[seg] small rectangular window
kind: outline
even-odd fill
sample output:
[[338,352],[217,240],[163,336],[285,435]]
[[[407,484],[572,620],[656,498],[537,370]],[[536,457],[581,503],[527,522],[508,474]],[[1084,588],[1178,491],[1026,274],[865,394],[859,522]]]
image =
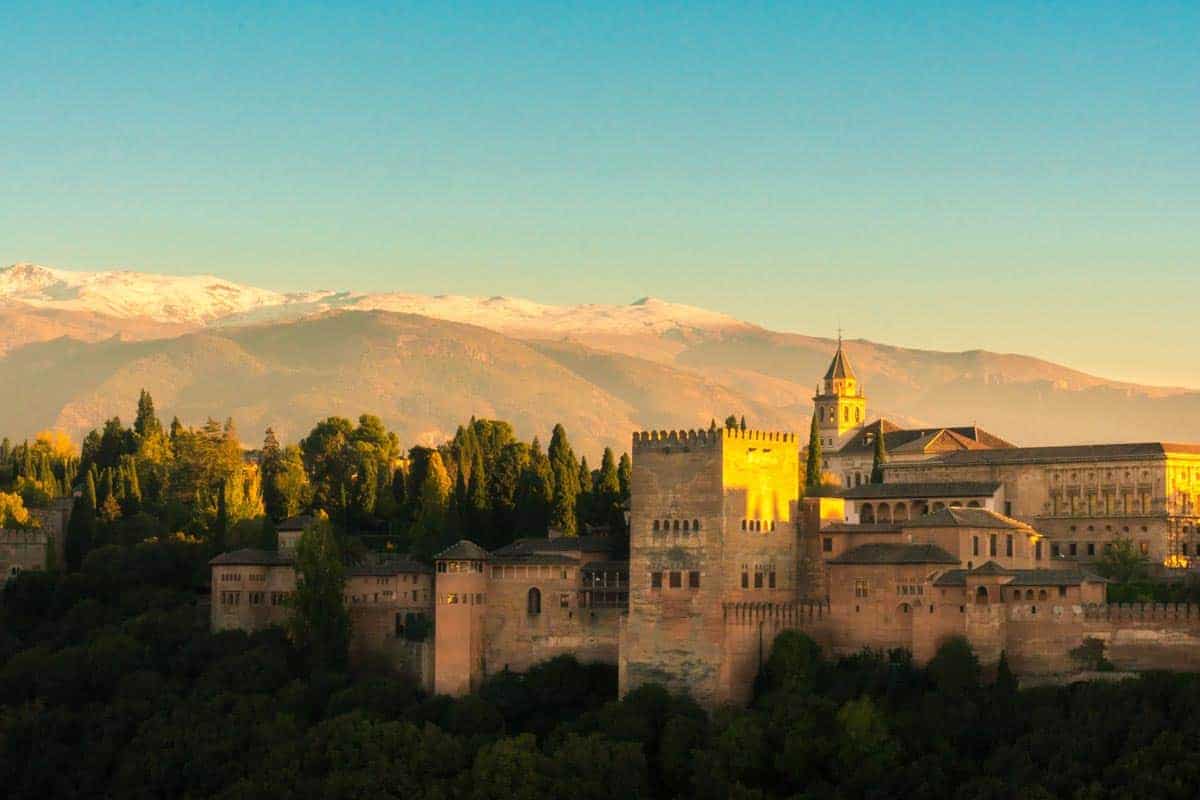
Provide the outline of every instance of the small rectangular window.
[[1139,543],[1139,550],[1142,555],[1149,555],[1149,546],[1148,542],[1143,541]]
[[689,588],[695,589],[700,587],[700,573],[697,571],[689,571],[688,576],[688,584]]
[[1014,541],[1012,535],[1006,535],[1006,557],[1012,557],[1014,553]]
[[744,571],[741,575],[741,588],[746,589],[749,587],[749,582],[748,573]]
[[980,545],[978,536],[972,536],[972,552],[973,556],[980,556]]
[[755,572],[754,577],[754,588],[759,589],[763,587],[763,573],[759,572]]
[[1068,545],[1068,552],[1070,556],[1077,556],[1077,542],[1070,542]]
[[560,593],[560,608],[569,608],[570,603],[569,602],[570,597],[569,593]]
[[1051,543],[1051,557],[1056,558],[1060,556],[1061,552],[1059,543]]
[[1086,551],[1088,556],[1095,556],[1095,542],[1088,542],[1086,546]]
[[1059,586],[1058,588],[1060,597],[1066,597],[1067,593],[1067,586]]
[[991,534],[989,538],[989,554],[993,557],[997,556],[997,534]]
[[768,573],[768,588],[772,589],[776,588],[776,572],[773,571]]
[[833,541],[832,537],[824,537],[822,545],[823,552],[832,552],[833,548]]
[[1042,560],[1042,542],[1038,540],[1035,544],[1035,560]]
[[671,571],[669,576],[670,588],[681,588],[682,584],[682,579],[681,572],[677,571]]
[[662,589],[662,582],[663,572],[651,572],[651,588],[658,589]]

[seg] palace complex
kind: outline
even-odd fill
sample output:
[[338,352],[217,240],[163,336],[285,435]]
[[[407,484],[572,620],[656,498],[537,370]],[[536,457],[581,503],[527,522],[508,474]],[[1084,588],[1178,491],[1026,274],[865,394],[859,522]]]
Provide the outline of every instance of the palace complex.
[[[1200,445],[1149,443],[1021,448],[975,426],[902,428],[885,419],[868,420],[866,395],[841,344],[813,400],[826,482],[839,487],[827,497],[804,497],[804,439],[792,433],[726,429],[638,432],[633,435],[628,556],[607,536],[522,539],[490,553],[470,541],[459,541],[428,564],[388,559],[349,569],[346,591],[353,627],[353,654],[385,659],[420,676],[430,690],[452,694],[471,692],[491,673],[524,668],[561,653],[617,665],[622,692],[651,681],[688,692],[707,705],[744,702],[777,633],[802,629],[833,654],[902,647],[923,663],[948,636],[966,636],[985,665],[995,665],[1003,651],[1019,676],[1077,670],[1070,653],[1088,638],[1103,641],[1107,658],[1120,668],[1200,669],[1200,606],[1107,605],[1104,581],[1088,567],[1115,540],[1130,540],[1160,571],[1185,571],[1200,554]],[[212,627],[251,629],[283,621],[295,578],[290,553],[304,520],[280,527],[280,552],[242,550],[212,560]],[[888,457],[880,466],[881,482],[871,482],[878,436]]]

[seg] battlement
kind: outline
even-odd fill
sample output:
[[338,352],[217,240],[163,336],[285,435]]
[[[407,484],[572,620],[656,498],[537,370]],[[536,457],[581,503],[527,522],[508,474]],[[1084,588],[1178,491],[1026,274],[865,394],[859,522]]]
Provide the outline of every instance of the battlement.
[[798,626],[808,622],[821,620],[829,616],[830,610],[828,602],[813,602],[774,603],[770,602],[723,603],[724,622],[729,623],[740,623],[745,624],[769,621],[787,626],[791,625]]
[[704,429],[635,431],[632,435],[633,452],[676,446],[692,448],[714,446],[724,439],[798,444],[798,439],[796,433],[728,428]]
[[1185,603],[1110,603],[1106,604],[1091,604],[1084,606],[1084,618],[1088,620],[1106,621],[1118,623],[1159,622],[1175,622],[1200,626],[1200,605]]

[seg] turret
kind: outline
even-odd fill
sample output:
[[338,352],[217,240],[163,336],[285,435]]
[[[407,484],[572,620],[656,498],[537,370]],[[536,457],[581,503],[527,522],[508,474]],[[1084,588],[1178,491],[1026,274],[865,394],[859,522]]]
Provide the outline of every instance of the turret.
[[457,697],[477,690],[484,676],[483,620],[488,588],[487,569],[488,552],[471,541],[461,540],[435,556],[435,692]]

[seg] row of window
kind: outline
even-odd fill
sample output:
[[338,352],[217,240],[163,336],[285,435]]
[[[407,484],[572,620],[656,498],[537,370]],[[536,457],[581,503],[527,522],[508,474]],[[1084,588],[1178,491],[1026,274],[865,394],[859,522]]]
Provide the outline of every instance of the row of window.
[[[851,412],[853,414],[853,422],[861,422],[862,410],[858,407],[853,407],[853,413],[848,405],[843,407],[843,422],[851,422]],[[827,413],[827,409],[821,406],[818,410],[819,422],[824,423],[828,417],[829,422],[837,422],[837,413],[836,408],[829,408]]]
[[[764,579],[766,583],[766,588],[775,589],[777,584],[776,579],[776,572],[772,570],[768,572],[756,571],[753,574],[753,588],[758,589],[764,588]],[[744,570],[741,574],[741,588],[746,589],[750,588],[750,573]]]
[[[220,604],[230,606],[236,606],[240,605],[242,591],[221,591],[220,596]],[[266,601],[267,593],[260,591],[252,591],[247,593],[248,605],[253,606],[262,606]],[[275,606],[283,605],[289,597],[289,592],[270,592],[270,605]]]
[[[374,592],[373,594],[349,595],[351,604],[363,604],[371,602],[377,603],[381,602],[388,602],[393,600],[418,602],[418,590],[395,592],[391,590],[386,590],[382,592]],[[427,601],[430,596],[427,590],[424,594]]]
[[[665,573],[667,577],[668,587],[673,589],[682,588],[683,584],[683,571],[670,571]],[[696,589],[700,588],[700,584],[701,576],[699,571],[689,571],[687,574],[687,588],[692,589]],[[660,571],[651,572],[651,589],[663,589],[664,572]]]
[[479,573],[483,572],[483,561],[439,561],[437,564],[437,572],[442,573],[467,573],[472,572]]
[[[1065,544],[1066,553],[1070,556],[1077,556],[1085,552],[1087,556],[1095,556],[1097,551],[1096,542],[1085,542],[1081,543],[1072,541],[1065,543],[1051,542],[1051,556],[1060,557],[1063,553],[1063,545]],[[1149,541],[1139,541],[1137,546],[1141,555],[1149,555]],[[1103,543],[1103,551],[1107,553],[1112,549],[1112,543]],[[1187,547],[1183,545],[1183,554],[1188,555]],[[1200,554],[1200,545],[1196,550]]]
[[482,605],[486,603],[486,593],[447,593],[439,596],[439,603],[447,605]]
[[741,519],[741,530],[746,531],[757,532],[774,531],[776,527],[776,521],[772,520],[750,519]]
[[690,521],[685,519],[683,520],[676,519],[672,520],[667,519],[661,520],[655,519],[652,524],[652,531],[678,531],[687,532],[700,530],[700,522],[697,518]]
[[[998,538],[997,534],[991,534],[988,538],[988,555],[995,558],[998,554]],[[1014,554],[1014,539],[1013,535],[1009,534],[1005,536],[1005,556],[1011,558]],[[980,537],[977,535],[972,537],[972,555],[977,557],[980,556]],[[1041,560],[1042,556],[1041,542],[1040,541],[1035,544],[1035,559]]]
[[492,566],[491,576],[495,579],[512,579],[541,578],[566,580],[574,578],[574,569],[545,565],[505,565],[505,566]]
[[[397,583],[411,583],[415,584],[419,582],[420,576],[415,574],[401,574],[393,577],[395,577]],[[393,576],[380,576],[376,578],[376,585],[386,586],[391,584]]]

